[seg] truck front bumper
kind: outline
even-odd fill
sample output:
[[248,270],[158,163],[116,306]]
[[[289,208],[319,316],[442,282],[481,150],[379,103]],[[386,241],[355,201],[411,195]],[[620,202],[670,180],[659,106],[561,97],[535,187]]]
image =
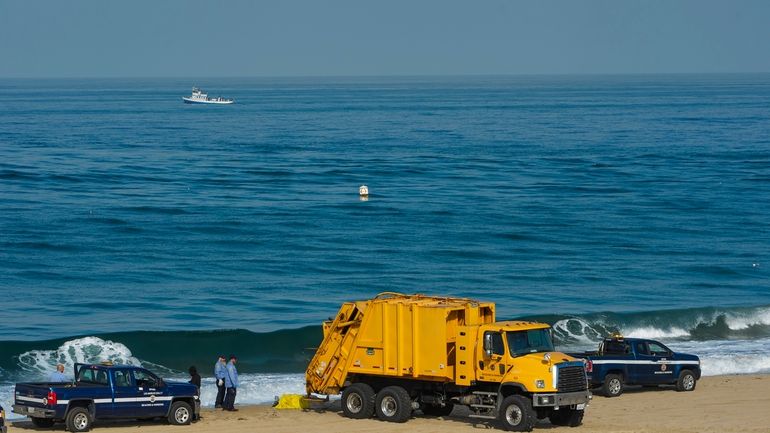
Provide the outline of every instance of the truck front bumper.
[[592,397],[589,390],[564,393],[537,393],[533,395],[533,406],[538,407],[550,407],[573,406],[584,405],[588,404]]
[[55,418],[56,414],[55,410],[36,407],[30,406],[14,404],[12,407],[13,412],[17,414],[31,417],[42,418]]

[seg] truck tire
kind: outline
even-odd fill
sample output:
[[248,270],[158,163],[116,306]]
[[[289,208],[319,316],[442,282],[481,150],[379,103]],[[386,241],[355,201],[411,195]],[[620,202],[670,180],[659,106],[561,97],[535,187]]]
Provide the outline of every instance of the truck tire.
[[442,417],[450,415],[454,407],[454,404],[450,402],[451,403],[447,403],[443,406],[436,404],[428,404],[423,406],[422,409],[423,414],[427,416]]
[[355,383],[343,390],[342,397],[342,410],[344,415],[349,418],[356,419],[362,419],[371,418],[374,413],[375,401],[375,393],[370,385],[363,383]]
[[191,423],[193,416],[193,412],[191,406],[187,403],[183,401],[178,401],[173,403],[169,412],[168,417],[168,422],[172,425],[188,425]]
[[564,408],[553,412],[549,416],[550,423],[556,426],[563,426],[576,427],[582,424],[584,414],[584,410],[572,409],[568,408]]
[[499,416],[499,420],[503,429],[510,431],[520,431],[527,432],[532,431],[537,420],[536,414],[534,410],[530,399],[520,395],[512,395],[505,398],[500,408]]
[[34,426],[38,428],[52,428],[55,423],[54,419],[46,418],[33,417],[32,416],[31,421]]
[[692,391],[695,389],[697,381],[694,374],[689,370],[683,370],[680,374],[678,379],[676,383],[676,390],[680,392],[685,391]]
[[607,374],[602,389],[602,394],[608,397],[615,397],[619,396],[623,393],[624,387],[623,377],[618,374]]
[[65,419],[65,423],[68,431],[73,433],[82,432],[86,432],[90,430],[92,422],[91,416],[88,410],[83,407],[74,407],[68,412]]
[[377,416],[380,420],[399,423],[406,422],[410,417],[412,413],[412,402],[411,398],[405,389],[399,386],[388,386],[377,393],[375,404],[375,409]]

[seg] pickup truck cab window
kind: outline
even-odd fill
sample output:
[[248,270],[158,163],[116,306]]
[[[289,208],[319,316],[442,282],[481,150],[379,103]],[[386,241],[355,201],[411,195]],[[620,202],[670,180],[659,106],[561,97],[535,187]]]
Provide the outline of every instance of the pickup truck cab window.
[[601,352],[608,355],[631,355],[631,350],[630,346],[627,342],[621,341],[617,341],[609,340],[604,342]]
[[660,343],[654,341],[650,341],[647,345],[648,350],[651,355],[656,356],[661,356],[663,357],[668,356],[672,353],[669,349]]
[[114,379],[116,387],[131,387],[131,377],[130,370],[119,369],[114,371]]
[[159,386],[159,379],[154,375],[148,371],[140,369],[136,369],[134,372],[134,378],[136,382],[136,386],[141,387],[155,387]]
[[643,341],[640,341],[635,343],[636,349],[636,353],[640,355],[650,355],[650,354],[647,343]]
[[555,350],[551,339],[551,335],[548,329],[535,329],[533,330],[507,332],[507,338],[511,356],[516,357],[531,353],[544,352],[551,352]]
[[79,382],[98,384],[105,385],[109,384],[109,380],[106,371],[100,369],[82,368],[79,372],[77,380]]

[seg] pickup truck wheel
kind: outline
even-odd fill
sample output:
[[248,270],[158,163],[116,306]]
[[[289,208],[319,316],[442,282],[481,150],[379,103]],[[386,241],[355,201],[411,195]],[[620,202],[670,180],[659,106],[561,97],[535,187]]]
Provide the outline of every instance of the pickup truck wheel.
[[527,432],[532,431],[537,419],[536,414],[533,408],[531,400],[523,396],[517,395],[511,395],[504,399],[499,412],[499,420],[504,430],[513,431],[522,431]]
[[32,416],[31,421],[34,426],[38,428],[50,428],[54,425],[55,421],[53,419],[45,418],[33,417]]
[[410,417],[412,413],[412,402],[411,398],[406,390],[399,386],[388,386],[377,393],[375,404],[375,410],[379,419],[385,421],[401,423],[406,422]]
[[584,414],[584,410],[572,409],[567,407],[553,412],[549,415],[549,419],[552,425],[559,426],[565,426],[576,427],[582,424]]
[[362,419],[371,418],[374,413],[375,399],[375,393],[370,385],[363,383],[355,383],[343,390],[342,397],[342,410],[344,415],[349,418],[356,419]]
[[185,402],[181,401],[177,401],[172,404],[171,409],[168,416],[168,422],[173,425],[186,425],[190,424],[192,420],[192,416],[193,412],[189,404]]
[[92,420],[89,411],[83,407],[74,407],[67,413],[65,421],[67,430],[71,432],[85,432],[90,430]]
[[622,376],[615,374],[608,374],[605,378],[604,384],[602,388],[602,393],[607,397],[615,397],[619,396],[623,393],[624,385]]
[[694,374],[688,370],[683,370],[680,374],[676,384],[677,391],[693,391],[696,386],[696,380]]

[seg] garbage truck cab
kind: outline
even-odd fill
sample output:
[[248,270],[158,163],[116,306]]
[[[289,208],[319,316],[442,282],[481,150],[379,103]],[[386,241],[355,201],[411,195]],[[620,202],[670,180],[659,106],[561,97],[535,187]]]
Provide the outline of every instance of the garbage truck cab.
[[416,409],[429,416],[449,415],[456,404],[470,407],[471,417],[498,421],[501,428],[514,431],[531,431],[537,420],[547,418],[555,425],[577,426],[581,424],[586,406],[591,398],[583,362],[554,350],[549,324],[521,321],[495,322],[495,305],[491,303],[459,298],[399,294],[387,292],[370,300],[345,303],[334,318],[324,323],[324,338],[306,372],[306,393],[325,395],[342,393],[342,413],[351,418],[368,418],[374,415],[385,421],[406,422]]

